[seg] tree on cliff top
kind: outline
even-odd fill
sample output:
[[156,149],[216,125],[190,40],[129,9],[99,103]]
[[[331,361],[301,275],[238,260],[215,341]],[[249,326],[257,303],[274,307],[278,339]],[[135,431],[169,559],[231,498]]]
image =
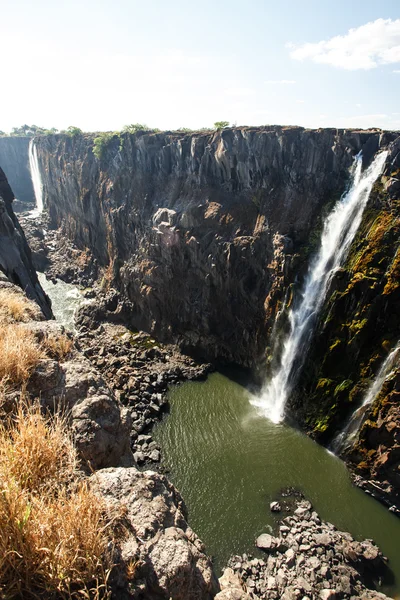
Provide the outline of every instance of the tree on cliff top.
[[66,133],[72,137],[79,135],[83,135],[81,134],[83,133],[81,129],[75,126],[69,126],[66,131]]
[[229,127],[229,122],[227,121],[218,121],[214,123],[214,127],[216,130],[220,130]]
[[124,126],[122,130],[122,133],[129,133],[133,134],[138,132],[139,131],[150,131],[150,129],[147,125],[138,123],[134,124],[132,124]]

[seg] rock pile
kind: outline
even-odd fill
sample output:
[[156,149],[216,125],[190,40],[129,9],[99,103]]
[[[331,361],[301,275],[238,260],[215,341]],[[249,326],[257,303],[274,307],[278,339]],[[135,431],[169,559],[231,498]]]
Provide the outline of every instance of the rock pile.
[[[93,322],[78,317],[79,332],[77,336],[78,344],[83,353],[102,374],[115,395],[128,410],[132,418],[131,446],[136,464],[141,465],[159,463],[161,456],[160,449],[149,433],[154,425],[160,420],[167,407],[166,397],[168,386],[183,381],[204,378],[212,366],[208,364],[197,363],[190,358],[181,354],[176,347],[171,345],[165,346],[159,344],[150,336],[142,331],[134,333],[121,325],[106,322],[94,324],[94,329],[88,328]],[[90,310],[90,304],[81,308],[83,314]]]
[[378,547],[370,539],[357,543],[349,533],[339,531],[330,523],[322,521],[308,500],[300,500],[292,515],[283,518],[279,527],[279,538],[265,533],[257,537],[256,546],[265,551],[267,555],[265,559],[252,558],[246,555],[233,557],[229,565],[245,584],[246,592],[256,598],[272,600],[330,600],[362,598],[367,600],[388,598],[381,593],[368,589],[365,585],[377,585],[387,570],[387,562]]

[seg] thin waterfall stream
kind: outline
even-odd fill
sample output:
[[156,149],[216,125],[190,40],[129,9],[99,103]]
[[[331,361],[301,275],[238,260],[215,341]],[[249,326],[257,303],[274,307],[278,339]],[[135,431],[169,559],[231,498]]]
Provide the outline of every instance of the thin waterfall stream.
[[388,153],[385,151],[378,154],[370,166],[363,173],[361,153],[356,156],[351,175],[352,180],[350,189],[335,206],[324,224],[319,251],[312,262],[301,295],[301,299],[297,306],[289,312],[289,332],[282,345],[279,364],[271,378],[264,387],[259,398],[252,400],[253,405],[259,408],[263,415],[278,424],[284,417],[286,403],[296,381],[304,360],[311,337],[333,275],[346,257],[351,244],[358,229],[374,183],[382,172]]
[[32,211],[31,211],[29,216],[32,218],[39,216],[43,211],[43,185],[40,170],[37,153],[37,149],[34,138],[31,138],[29,145],[29,164],[32,182],[34,190],[36,202],[36,208]]
[[400,340],[392,351],[391,351],[383,362],[375,378],[368,389],[361,405],[354,411],[343,430],[336,436],[331,445],[333,451],[338,454],[354,441],[360,429],[369,406],[374,402],[381,390],[385,382],[392,376],[395,367],[399,364],[400,356]]

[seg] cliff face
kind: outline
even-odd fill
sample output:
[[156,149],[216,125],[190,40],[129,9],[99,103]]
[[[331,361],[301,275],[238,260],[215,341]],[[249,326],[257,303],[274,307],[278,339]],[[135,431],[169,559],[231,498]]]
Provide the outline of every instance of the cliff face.
[[[364,400],[384,361],[400,341],[400,139],[390,145],[390,152],[382,178],[375,185],[360,227],[344,266],[336,275],[330,290],[299,385],[291,400],[291,408],[305,427],[312,430],[316,437],[328,442]],[[346,450],[347,457],[362,477],[374,481],[370,491],[383,493],[400,507],[400,365],[397,358],[397,363],[381,390],[366,411],[359,436],[354,440],[353,446]]]
[[107,267],[106,276],[133,302],[135,324],[164,340],[176,342],[209,358],[225,358],[249,365],[264,352],[268,335],[285,294],[285,288],[302,269],[318,238],[310,235],[320,224],[322,215],[343,191],[354,154],[362,150],[367,162],[381,145],[395,137],[378,131],[309,130],[273,127],[228,129],[218,133],[125,135],[108,143],[100,160],[93,155],[93,136],[52,136],[38,139],[38,155],[42,173],[45,200],[53,227],[59,227],[83,249],[88,247],[102,266]]
[[0,166],[4,171],[16,198],[22,202],[35,203],[35,197],[31,177],[29,165],[29,143],[31,138],[25,137],[0,137]]
[[14,197],[13,193],[1,168],[0,169],[0,269],[8,278],[11,282],[16,284],[21,287],[29,298],[36,301],[39,305],[44,315],[48,318],[52,317],[51,305],[38,280],[37,275],[32,262],[31,253],[24,234],[12,209],[12,204]]

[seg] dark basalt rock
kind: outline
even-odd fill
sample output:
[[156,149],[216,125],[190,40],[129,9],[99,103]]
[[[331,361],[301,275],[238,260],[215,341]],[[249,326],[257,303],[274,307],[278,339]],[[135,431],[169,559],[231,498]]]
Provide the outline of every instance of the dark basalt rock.
[[[35,201],[34,191],[29,166],[29,145],[31,138],[27,137],[0,137],[0,165],[4,171],[12,189],[16,197],[20,203],[34,205]],[[18,211],[23,207],[19,204]]]
[[58,227],[82,249],[88,248],[101,266],[106,269],[111,284],[119,289],[133,304],[132,318],[138,328],[148,331],[162,341],[174,343],[209,360],[220,358],[250,366],[265,352],[266,341],[284,297],[285,288],[303,268],[312,247],[309,234],[317,228],[323,211],[343,192],[354,155],[363,149],[369,154],[396,135],[379,131],[308,130],[298,127],[242,127],[210,133],[155,133],[115,136],[106,147],[99,161],[93,153],[93,135],[38,137],[37,146],[43,179],[45,200],[53,227]]
[[45,317],[52,318],[51,303],[47,296],[44,292],[39,282],[32,262],[31,253],[23,232],[13,211],[12,206],[14,196],[2,169],[0,167],[0,269],[7,277],[11,282],[16,284],[23,289],[28,297],[38,303]]

